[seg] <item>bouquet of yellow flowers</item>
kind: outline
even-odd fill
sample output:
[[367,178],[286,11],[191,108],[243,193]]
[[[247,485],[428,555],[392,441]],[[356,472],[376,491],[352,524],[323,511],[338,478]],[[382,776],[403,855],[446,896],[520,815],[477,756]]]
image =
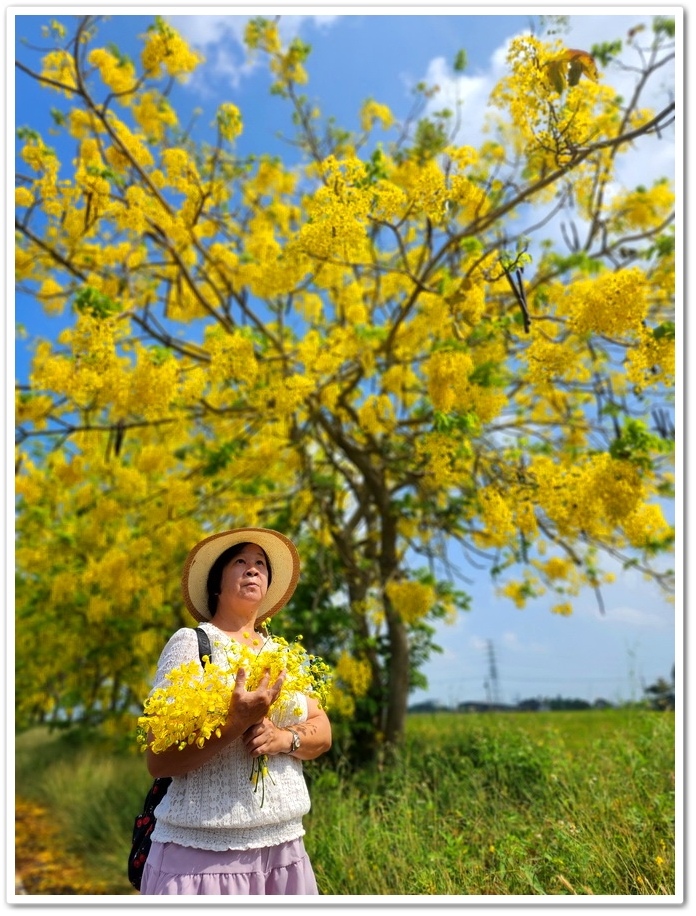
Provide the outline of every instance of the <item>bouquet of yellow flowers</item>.
[[[286,674],[280,694],[269,709],[268,718],[293,711],[298,716],[302,711],[296,704],[296,693],[305,694],[315,698],[322,709],[327,707],[332,677],[329,667],[320,657],[307,653],[301,643],[301,635],[293,644],[276,636],[266,638],[259,649],[233,642],[226,650],[226,664],[218,665],[205,655],[203,671],[197,659],[188,662],[167,673],[168,684],[153,691],[144,704],[143,714],[138,718],[137,740],[143,752],[148,746],[157,754],[173,746],[183,749],[193,743],[201,749],[210,739],[221,736],[221,728],[227,717],[238,669],[243,669],[247,672],[246,688],[252,690],[256,688],[266,672],[270,672],[269,683],[273,683],[284,670]],[[267,760],[262,756],[254,760],[251,777],[256,789],[268,773]]]

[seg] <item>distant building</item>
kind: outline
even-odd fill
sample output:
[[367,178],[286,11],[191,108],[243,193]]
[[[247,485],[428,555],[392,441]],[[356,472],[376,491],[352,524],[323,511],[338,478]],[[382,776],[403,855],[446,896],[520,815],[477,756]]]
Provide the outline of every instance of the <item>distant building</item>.
[[449,711],[452,709],[436,700],[428,700],[409,706],[407,711],[410,713],[429,713],[441,711]]
[[458,712],[473,713],[503,711],[514,711],[516,707],[501,703],[491,703],[483,701],[466,701],[458,704],[456,708]]

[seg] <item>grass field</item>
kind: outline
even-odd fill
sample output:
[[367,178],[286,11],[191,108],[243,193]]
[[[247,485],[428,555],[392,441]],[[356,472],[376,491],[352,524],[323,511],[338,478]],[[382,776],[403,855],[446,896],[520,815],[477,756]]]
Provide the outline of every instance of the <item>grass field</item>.
[[[544,713],[434,714],[409,716],[404,748],[397,763],[349,775],[339,763],[317,762],[305,765],[313,808],[305,820],[307,845],[322,895],[652,895],[675,895],[675,715],[630,708]],[[61,839],[54,851],[56,859],[79,864],[89,878],[76,893],[131,894],[125,871],[132,821],[150,782],[142,759],[128,752],[114,753],[106,739],[58,736],[39,729],[19,736],[16,743],[16,793],[23,803],[43,806]]]

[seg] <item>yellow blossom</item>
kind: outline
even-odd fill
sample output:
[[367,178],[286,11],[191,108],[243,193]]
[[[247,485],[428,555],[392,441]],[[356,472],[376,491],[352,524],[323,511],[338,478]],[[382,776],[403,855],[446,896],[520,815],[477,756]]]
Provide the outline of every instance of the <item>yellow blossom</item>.
[[145,43],[141,55],[142,65],[148,76],[156,78],[162,75],[163,69],[168,75],[181,79],[193,72],[203,59],[199,53],[192,51],[184,39],[170,26],[157,16],[155,25],[150,28],[145,37]]
[[360,113],[361,127],[363,131],[367,131],[371,130],[377,120],[379,121],[382,127],[387,129],[393,125],[394,121],[394,117],[388,106],[378,103],[373,100],[368,100],[364,104]]
[[236,643],[227,648],[225,662],[219,665],[207,660],[203,672],[197,660],[177,667],[167,674],[168,685],[154,690],[145,702],[143,714],[139,719],[138,740],[142,747],[148,746],[147,731],[153,732],[149,745],[156,754],[174,745],[182,747],[195,741],[200,747],[213,736],[226,719],[237,672],[241,668],[247,673],[246,689],[255,689],[266,673],[272,683],[285,671],[286,675],[280,694],[269,710],[269,718],[295,707],[294,694],[301,693],[315,697],[322,708],[326,707],[332,676],[326,664],[318,657],[308,654],[299,640],[290,643],[279,637],[268,637],[259,650]]
[[99,69],[102,80],[111,90],[117,93],[123,93],[134,90],[136,83],[136,76],[132,62],[125,58],[119,58],[105,48],[95,48],[89,52],[88,59],[89,63]]
[[395,611],[405,623],[414,624],[426,617],[436,603],[436,594],[432,585],[416,581],[403,581],[397,582],[393,581],[388,583],[385,589],[386,594]]
[[364,697],[367,693],[372,682],[371,667],[366,660],[357,658],[344,651],[340,655],[336,663],[334,670],[336,685],[341,685],[348,690],[353,697]]
[[[225,649],[226,661],[220,666],[205,655],[203,670],[197,660],[181,665],[166,674],[168,685],[154,690],[145,702],[143,713],[139,718],[137,739],[143,750],[149,746],[156,754],[176,745],[180,750],[193,744],[202,749],[209,740],[221,736],[221,728],[227,717],[237,673],[241,669],[245,670],[247,690],[254,690],[267,672],[271,684],[285,671],[285,678],[279,695],[269,709],[268,717],[273,721],[290,713],[298,716],[300,709],[295,698],[298,693],[313,696],[322,708],[326,708],[330,691],[332,676],[328,667],[321,659],[306,652],[298,639],[292,643],[278,637],[268,637],[259,650],[233,642]],[[265,780],[269,775],[266,755],[253,759],[250,777],[255,792],[261,787],[261,806],[264,800]]]
[[243,126],[241,114],[237,106],[231,103],[224,103],[218,107],[217,119],[217,123],[221,136],[226,140],[231,141],[237,138],[242,132]]
[[32,205],[35,199],[33,193],[27,188],[22,186],[15,188],[15,205],[18,207],[28,207]]
[[566,298],[573,328],[577,333],[584,334],[590,332],[609,335],[638,334],[647,311],[646,291],[648,287],[646,278],[642,271],[636,268],[631,268],[601,275],[593,279],[585,280],[578,278],[568,289]]
[[552,613],[562,616],[568,616],[572,615],[573,610],[571,602],[564,602],[554,605],[551,609]]
[[479,492],[483,529],[475,534],[475,541],[482,546],[503,546],[511,541],[516,535],[512,507],[498,490],[494,487],[486,487]]

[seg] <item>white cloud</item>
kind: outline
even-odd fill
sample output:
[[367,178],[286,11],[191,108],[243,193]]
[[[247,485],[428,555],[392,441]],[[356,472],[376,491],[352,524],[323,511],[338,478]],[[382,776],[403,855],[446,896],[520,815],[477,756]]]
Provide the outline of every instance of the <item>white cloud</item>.
[[[232,87],[237,87],[242,80],[263,63],[261,55],[248,55],[244,42],[244,34],[248,21],[259,15],[206,15],[175,15],[167,17],[170,22],[190,44],[206,55],[207,67],[199,70],[189,85],[198,92],[207,94],[219,88],[219,80],[223,79]],[[286,42],[299,35],[306,23],[310,22],[319,29],[328,29],[341,17],[334,15],[281,15],[278,19],[278,28],[282,40]],[[267,19],[275,19],[275,15],[266,15]]]
[[[496,642],[500,642],[509,650],[515,653],[526,655],[534,654],[535,655],[548,653],[549,648],[542,643],[534,640],[526,642],[521,639],[517,632],[510,630],[504,630],[497,637]],[[466,643],[468,647],[476,652],[483,653],[487,652],[489,649],[490,640],[476,635],[471,635]]]
[[478,636],[471,636],[468,642],[468,646],[476,651],[485,651],[487,644],[487,640],[482,638]]
[[520,653],[526,656],[533,655],[546,654],[549,650],[548,646],[536,641],[526,642],[521,641],[517,633],[507,630],[502,633],[501,640],[505,648],[510,650],[516,653]]
[[464,145],[479,146],[483,138],[482,129],[490,95],[494,82],[490,75],[472,76],[453,74],[444,58],[438,57],[430,62],[424,81],[429,86],[439,86],[439,91],[428,105],[428,112],[439,111],[446,108],[453,112],[460,111],[460,125],[456,142]]
[[664,613],[641,609],[627,605],[619,605],[608,608],[606,614],[597,619],[609,625],[627,626],[637,629],[666,629],[672,627],[672,621],[668,620]]
[[205,53],[211,45],[233,41],[241,51],[243,47],[243,37],[247,22],[253,17],[238,15],[176,15],[167,17],[172,26],[194,46]]
[[[426,110],[429,115],[444,108],[461,109],[461,123],[454,142],[477,147],[484,137],[483,128],[487,114],[491,112],[488,103],[492,89],[507,69],[506,58],[509,38],[492,54],[487,69],[472,76],[454,72],[444,58],[438,57],[430,61],[423,79],[428,86],[439,86],[439,91],[428,104]],[[628,29],[641,22],[646,24],[644,44],[649,42],[651,17],[641,14],[617,16],[589,15],[572,15],[570,32],[559,36],[566,46],[589,50],[594,45],[606,40],[621,39],[624,43],[624,57],[632,62],[630,68],[611,64],[600,75],[601,82],[616,89],[616,95],[628,100],[633,96],[638,74],[639,58],[625,43]],[[664,177],[673,178],[675,171],[675,149],[674,128],[668,127],[661,138],[655,136],[641,139],[640,153],[618,157],[617,179],[622,187],[633,187],[639,184],[649,185],[654,180]],[[660,112],[675,96],[675,63],[672,59],[648,81],[647,91],[641,98],[641,105]]]

